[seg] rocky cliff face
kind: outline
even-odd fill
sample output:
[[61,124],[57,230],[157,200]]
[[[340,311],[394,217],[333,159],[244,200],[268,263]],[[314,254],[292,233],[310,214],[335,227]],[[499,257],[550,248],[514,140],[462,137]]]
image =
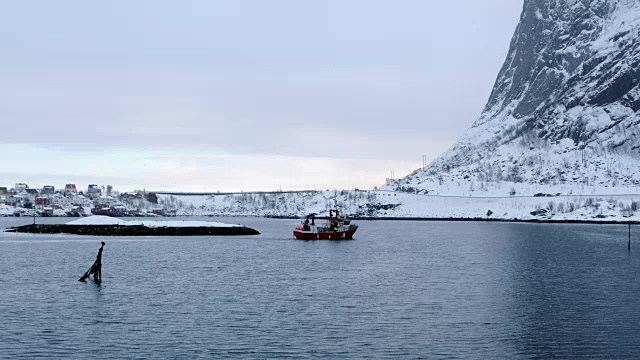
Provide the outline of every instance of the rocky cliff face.
[[490,192],[503,193],[506,187],[526,192],[548,189],[565,192],[611,192],[615,188],[636,187],[640,182],[640,112],[640,0],[525,0],[520,22],[513,37],[509,52],[484,111],[462,138],[448,151],[428,166],[392,184],[387,188],[407,188],[446,194],[478,194]]

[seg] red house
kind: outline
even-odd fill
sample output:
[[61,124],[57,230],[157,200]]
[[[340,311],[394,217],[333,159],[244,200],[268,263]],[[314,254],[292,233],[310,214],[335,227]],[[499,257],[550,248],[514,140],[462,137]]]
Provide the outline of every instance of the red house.
[[122,198],[127,199],[142,199],[142,194],[138,193],[124,193],[122,196]]
[[47,197],[37,197],[35,200],[35,205],[45,206],[49,206],[51,203],[50,199]]
[[114,216],[112,217],[125,216],[126,214],[126,210],[127,209],[122,206],[97,205],[95,207],[91,209],[91,213],[95,215]]
[[77,189],[75,184],[66,184],[65,186],[65,190],[66,192],[70,192],[77,193]]

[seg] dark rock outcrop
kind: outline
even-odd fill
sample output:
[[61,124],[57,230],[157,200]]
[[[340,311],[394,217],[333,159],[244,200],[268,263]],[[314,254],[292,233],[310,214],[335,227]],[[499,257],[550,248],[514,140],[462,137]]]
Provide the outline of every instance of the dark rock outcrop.
[[249,235],[256,235],[261,234],[256,230],[245,227],[155,227],[124,225],[68,225],[64,224],[54,225],[35,225],[31,224],[7,229],[7,232],[33,233],[36,234],[52,234],[59,233],[80,235],[103,236],[226,236]]

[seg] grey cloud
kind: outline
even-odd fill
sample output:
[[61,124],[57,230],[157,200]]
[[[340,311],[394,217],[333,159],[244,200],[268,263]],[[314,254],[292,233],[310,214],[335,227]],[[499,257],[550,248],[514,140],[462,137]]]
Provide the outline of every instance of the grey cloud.
[[245,154],[291,154],[313,156],[407,159],[425,153],[435,156],[457,138],[481,111],[502,60],[522,3],[508,0],[442,2],[414,0],[391,5],[385,1],[327,1],[315,2],[281,1],[204,2],[126,1],[68,6],[60,2],[11,4],[0,18],[0,38],[6,44],[0,64],[0,102],[3,121],[13,124],[29,124],[29,132],[1,140],[5,143],[23,143],[81,151],[102,148],[187,148]]

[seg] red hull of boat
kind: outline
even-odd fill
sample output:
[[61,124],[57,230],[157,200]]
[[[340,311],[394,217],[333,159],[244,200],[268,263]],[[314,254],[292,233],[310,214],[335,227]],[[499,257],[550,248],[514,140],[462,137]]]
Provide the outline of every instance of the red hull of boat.
[[345,240],[352,239],[354,234],[357,229],[352,229],[352,230],[332,232],[313,233],[295,230],[294,229],[293,233],[296,239],[307,240]]

